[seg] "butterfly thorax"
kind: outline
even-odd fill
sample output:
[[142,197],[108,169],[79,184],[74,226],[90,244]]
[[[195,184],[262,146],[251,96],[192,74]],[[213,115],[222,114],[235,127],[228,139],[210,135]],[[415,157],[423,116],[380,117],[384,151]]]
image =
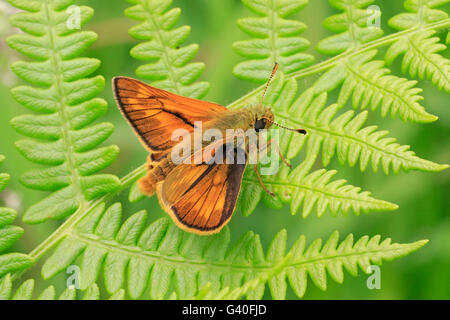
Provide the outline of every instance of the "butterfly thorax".
[[225,134],[227,129],[232,129],[236,130],[240,129],[244,131],[244,132],[250,129],[254,129],[258,132],[261,130],[270,128],[274,119],[274,115],[269,107],[262,106],[258,106],[245,108],[237,110],[230,110],[224,113],[221,117],[214,120],[209,123],[207,127],[208,129],[215,128],[219,130]]

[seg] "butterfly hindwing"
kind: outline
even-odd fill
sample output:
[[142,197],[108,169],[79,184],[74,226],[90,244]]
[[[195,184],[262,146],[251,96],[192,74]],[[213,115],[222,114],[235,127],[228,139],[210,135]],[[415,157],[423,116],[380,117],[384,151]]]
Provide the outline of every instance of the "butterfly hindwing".
[[178,226],[185,230],[202,234],[210,234],[218,232],[229,220],[232,216],[240,189],[243,174],[247,163],[240,164],[236,163],[223,163],[181,164],[174,168],[166,178],[165,181],[159,184],[157,190],[159,200],[163,207],[171,216]]

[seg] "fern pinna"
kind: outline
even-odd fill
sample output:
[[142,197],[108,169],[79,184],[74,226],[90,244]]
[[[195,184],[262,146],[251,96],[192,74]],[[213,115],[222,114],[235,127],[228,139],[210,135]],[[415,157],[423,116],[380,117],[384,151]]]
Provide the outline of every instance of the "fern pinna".
[[[119,187],[119,178],[109,174],[94,174],[110,165],[116,157],[119,151],[117,146],[96,147],[109,137],[113,130],[113,124],[104,122],[90,125],[106,111],[107,106],[105,100],[95,97],[104,89],[104,80],[102,76],[88,77],[100,66],[100,60],[78,57],[98,36],[92,32],[78,30],[68,22],[71,13],[67,9],[74,2],[65,0],[32,1],[10,0],[11,4],[26,11],[11,16],[11,24],[23,30],[25,34],[13,35],[6,40],[10,47],[37,61],[18,61],[12,65],[12,70],[21,78],[37,86],[33,87],[28,85],[16,87],[10,92],[20,104],[36,113],[19,116],[11,120],[12,125],[20,134],[33,138],[16,142],[17,149],[30,161],[47,166],[23,174],[20,181],[28,187],[39,190],[52,191],[50,195],[28,209],[24,216],[24,221],[35,223],[44,221],[48,219],[65,217],[86,206],[87,202],[99,196],[113,191]],[[80,11],[80,25],[86,23],[93,15],[92,8],[81,6]]]
[[[299,236],[291,248],[287,249],[287,232],[283,229],[275,236],[267,250],[263,250],[259,236],[250,231],[237,240],[231,240],[228,227],[215,236],[201,237],[183,232],[165,218],[149,223],[147,213],[141,210],[125,219],[121,203],[105,204],[118,192],[131,186],[129,199],[134,201],[143,199],[134,183],[146,172],[143,165],[119,180],[113,175],[97,173],[113,162],[119,150],[116,146],[99,147],[114,130],[109,123],[91,124],[106,112],[106,102],[96,96],[103,90],[104,81],[101,76],[92,77],[100,62],[95,59],[79,57],[83,51],[96,40],[96,34],[71,28],[67,23],[74,0],[8,0],[12,5],[25,11],[11,16],[11,22],[25,33],[8,38],[9,45],[31,59],[14,63],[12,68],[17,75],[32,84],[14,88],[11,93],[22,105],[35,113],[15,117],[11,122],[18,132],[32,139],[17,142],[18,150],[31,161],[47,166],[24,174],[20,179],[26,187],[52,192],[46,198],[29,208],[24,215],[24,222],[37,223],[52,219],[69,218],[28,255],[7,252],[0,255],[0,299],[64,299],[109,297],[113,299],[164,298],[190,299],[221,298],[262,298],[267,286],[273,298],[284,299],[289,286],[297,297],[304,297],[308,279],[321,289],[327,289],[327,274],[340,284],[344,278],[344,269],[355,276],[359,268],[366,273],[369,266],[406,255],[423,246],[427,240],[406,244],[397,244],[377,236],[363,236],[356,241],[351,234],[340,241],[336,230],[323,245],[319,238],[308,245],[304,236]],[[275,61],[280,62],[280,71],[267,92],[264,103],[271,106],[277,119],[288,126],[306,128],[308,135],[304,136],[285,131],[280,131],[280,149],[287,159],[297,164],[292,168],[283,165],[275,176],[264,176],[264,183],[277,195],[274,200],[261,189],[252,171],[245,173],[239,207],[244,216],[252,214],[261,199],[273,208],[289,203],[291,213],[308,217],[314,211],[319,217],[328,212],[333,215],[398,209],[396,204],[374,198],[370,193],[341,179],[333,179],[337,170],[321,168],[330,166],[335,157],[340,164],[387,173],[412,170],[438,172],[448,167],[421,158],[378,126],[366,124],[372,110],[408,122],[433,122],[438,118],[426,111],[418,82],[397,76],[389,65],[402,55],[402,72],[411,78],[426,79],[448,93],[449,60],[441,55],[445,47],[436,31],[450,26],[448,14],[438,8],[449,0],[406,0],[406,12],[390,18],[389,25],[400,32],[385,36],[381,29],[366,22],[379,17],[379,11],[368,10],[374,0],[329,0],[330,4],[340,12],[326,19],[324,25],[332,34],[317,44],[315,49],[331,58],[315,64],[309,41],[302,34],[307,25],[294,19],[294,13],[308,10],[308,1],[288,0],[242,0],[253,16],[239,19],[238,25],[247,35],[234,43],[233,50],[243,58],[232,71],[238,78],[258,83],[265,81]],[[141,41],[131,49],[131,56],[144,62],[135,72],[156,86],[186,96],[201,98],[207,93],[210,84],[199,80],[205,64],[193,60],[199,49],[195,43],[183,46],[190,32],[190,26],[176,27],[181,10],[171,7],[171,0],[128,0],[131,4],[124,15],[139,22],[129,30],[130,35]],[[58,294],[52,285],[38,293],[33,278],[13,286],[22,273],[46,256],[42,272],[43,278],[50,279],[75,264],[80,267],[80,292],[70,287]],[[10,226],[17,214],[9,209],[0,209],[0,251],[8,248],[21,236],[21,229]],[[229,108],[240,108],[259,101],[262,86],[229,104]],[[86,23],[94,13],[91,8],[80,6],[80,25]],[[297,80],[316,75],[309,87],[299,87]],[[0,186],[6,176],[0,174]],[[363,111],[345,110],[349,107]],[[103,287],[107,294],[100,295]]]

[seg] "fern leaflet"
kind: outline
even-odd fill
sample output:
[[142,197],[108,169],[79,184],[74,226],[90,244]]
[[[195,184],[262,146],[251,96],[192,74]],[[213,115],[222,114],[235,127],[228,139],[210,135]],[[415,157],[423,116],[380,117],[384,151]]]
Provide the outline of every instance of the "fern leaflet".
[[330,4],[339,10],[345,11],[343,13],[329,17],[325,20],[323,24],[328,30],[339,33],[338,35],[330,36],[320,41],[316,48],[320,53],[331,55],[337,55],[347,50],[356,48],[362,44],[378,39],[383,35],[383,31],[377,27],[368,25],[369,20],[379,18],[381,12],[364,9],[375,1],[373,0],[329,0]]
[[447,48],[445,44],[440,43],[439,37],[432,37],[437,33],[433,30],[422,30],[426,24],[437,22],[448,19],[448,14],[442,10],[434,9],[449,3],[449,0],[423,0],[425,1],[414,0],[404,1],[404,5],[408,13],[402,13],[395,16],[389,20],[389,25],[398,30],[403,30],[411,28],[419,29],[416,33],[400,39],[391,46],[386,54],[386,60],[388,64],[392,63],[398,56],[403,55],[402,70],[405,73],[409,72],[412,77],[431,80],[433,84],[450,93],[450,61],[439,54]]

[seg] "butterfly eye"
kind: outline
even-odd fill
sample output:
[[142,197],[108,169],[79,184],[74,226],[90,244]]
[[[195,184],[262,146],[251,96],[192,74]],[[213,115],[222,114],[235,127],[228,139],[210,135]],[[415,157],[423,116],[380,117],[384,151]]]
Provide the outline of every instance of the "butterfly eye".
[[258,132],[263,129],[264,129],[266,125],[266,121],[263,117],[262,119],[257,119],[254,125],[254,129]]

